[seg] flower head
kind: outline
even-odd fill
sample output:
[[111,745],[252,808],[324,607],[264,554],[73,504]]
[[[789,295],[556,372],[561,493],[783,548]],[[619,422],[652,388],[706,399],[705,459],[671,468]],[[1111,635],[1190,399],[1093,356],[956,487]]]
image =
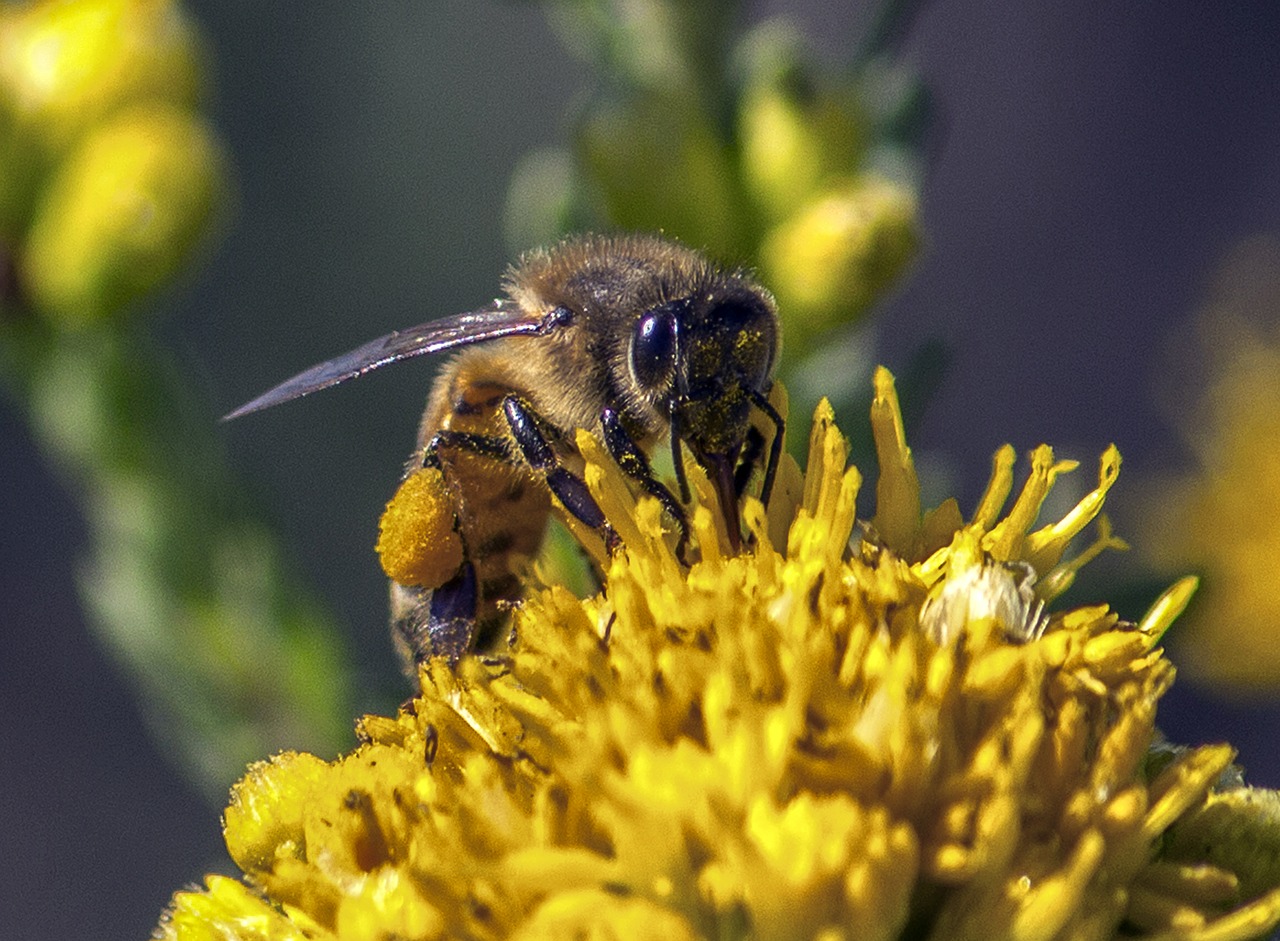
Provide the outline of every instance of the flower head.
[[686,569],[673,553],[656,501],[638,500],[592,438],[580,437],[589,484],[626,547],[608,563],[605,591],[583,600],[554,585],[532,593],[519,612],[513,644],[496,657],[426,665],[420,695],[393,717],[365,717],[358,750],[335,762],[289,753],[255,766],[235,790],[225,818],[228,848],[258,893],[233,880],[211,879],[205,891],[178,894],[161,931],[166,938],[559,938],[1106,938],[1125,932],[1176,937],[1250,938],[1280,919],[1280,874],[1243,884],[1233,858],[1198,856],[1193,833],[1176,859],[1161,856],[1172,827],[1208,810],[1232,751],[1217,745],[1150,760],[1157,700],[1174,677],[1157,644],[1194,586],[1179,582],[1140,624],[1125,623],[1103,605],[1046,613],[1042,606],[1070,582],[1082,559],[1115,542],[1104,522],[1093,546],[1068,560],[1067,544],[1097,517],[1119,465],[1114,448],[1103,456],[1098,486],[1060,521],[1035,529],[1036,514],[1055,477],[1072,468],[1043,447],[1033,454],[1031,476],[1010,508],[1012,452],[1000,451],[988,492],[967,522],[952,500],[923,515],[891,378],[881,370],[873,416],[881,467],[875,518],[855,526],[860,479],[827,407],[817,412],[805,476],[792,461],[783,468],[769,509],[748,498],[743,511],[752,546],[732,557],[704,486],[690,518],[700,557]]
[[[1151,488],[1155,504],[1142,515],[1148,531],[1143,541],[1146,556],[1161,570],[1195,570],[1204,574],[1204,595],[1182,633],[1184,659],[1191,675],[1232,690],[1273,691],[1280,685],[1280,650],[1275,641],[1275,625],[1280,618],[1280,597],[1274,589],[1280,543],[1280,331],[1275,327],[1280,300],[1280,244],[1274,239],[1255,239],[1238,246],[1221,270],[1210,300],[1193,325],[1194,349],[1181,356],[1170,410],[1196,466]],[[1188,381],[1187,362],[1202,364],[1203,381]]]

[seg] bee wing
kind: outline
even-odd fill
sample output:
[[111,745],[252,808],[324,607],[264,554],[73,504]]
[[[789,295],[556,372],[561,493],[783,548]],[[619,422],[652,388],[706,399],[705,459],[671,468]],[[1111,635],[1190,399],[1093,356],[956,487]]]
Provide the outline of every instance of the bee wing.
[[273,388],[224,416],[223,421],[228,421],[329,387],[393,362],[479,342],[517,335],[541,334],[567,323],[569,312],[562,307],[543,313],[531,314],[513,303],[497,301],[493,306],[432,321],[386,335],[337,357],[314,366]]

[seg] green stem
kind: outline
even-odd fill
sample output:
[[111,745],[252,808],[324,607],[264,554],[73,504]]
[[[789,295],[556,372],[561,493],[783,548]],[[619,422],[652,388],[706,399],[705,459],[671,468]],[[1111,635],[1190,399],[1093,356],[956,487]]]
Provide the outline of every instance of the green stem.
[[179,367],[142,332],[109,324],[62,334],[20,311],[0,324],[0,375],[26,416],[47,459],[78,498],[89,525],[90,546],[77,580],[91,626],[137,686],[155,729],[198,786],[219,804],[246,764],[285,747],[332,753],[349,737],[351,710],[342,649],[333,624],[307,592],[298,588],[268,527],[254,513],[232,483],[215,435],[216,422],[206,405],[194,399]]

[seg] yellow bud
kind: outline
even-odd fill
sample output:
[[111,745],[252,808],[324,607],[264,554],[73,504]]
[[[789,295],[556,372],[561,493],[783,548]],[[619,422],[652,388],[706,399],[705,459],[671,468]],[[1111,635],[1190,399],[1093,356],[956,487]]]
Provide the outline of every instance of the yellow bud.
[[12,111],[0,96],[0,239],[11,246],[17,242],[26,226],[34,196],[47,160],[35,139],[22,128]]
[[582,228],[578,222],[581,185],[573,155],[565,148],[555,147],[535,150],[521,158],[512,174],[506,197],[505,232],[507,244],[521,251],[531,245],[553,244],[567,232]]
[[764,217],[771,222],[784,218],[812,198],[823,184],[838,176],[847,176],[855,171],[866,135],[853,95],[840,95],[836,90],[813,91],[798,82],[759,82],[746,89],[740,103],[739,128],[743,180]]
[[691,941],[700,936],[682,914],[647,898],[615,894],[591,886],[558,893],[539,903],[511,936],[516,941],[539,941],[568,938],[597,939],[624,938],[640,941]]
[[456,512],[453,498],[439,469],[423,468],[405,479],[387,506],[381,520],[377,549],[384,572],[399,584],[434,588],[443,584],[458,571],[463,562],[463,545],[454,525]]
[[321,783],[325,764],[311,754],[286,752],[268,760],[251,765],[246,775],[232,790],[231,801],[224,815],[224,833],[229,855],[246,871],[268,870],[278,856],[302,855],[305,851],[304,816],[312,801],[315,788]]
[[893,283],[917,249],[918,239],[915,196],[909,188],[878,177],[865,177],[837,184],[768,233],[761,249],[761,274],[778,299],[789,348],[802,351],[814,337],[838,325],[853,321]]
[[75,326],[107,317],[171,278],[187,263],[192,252],[209,227],[220,196],[225,187],[223,158],[209,129],[197,119],[163,104],[133,107],[90,132],[65,159],[39,200],[20,260],[23,287],[35,306],[65,326]]
[[667,99],[657,95],[648,95],[628,101],[604,106],[593,113],[582,128],[578,143],[588,179],[602,198],[609,223],[617,227],[640,231],[660,231],[723,257],[740,257],[747,252],[744,212],[734,182],[728,147],[719,139],[709,117],[683,99]]
[[168,0],[77,0],[29,4],[0,20],[0,96],[8,100],[19,120],[53,150],[60,150],[118,106],[148,98],[190,105],[199,91],[199,66],[196,36],[178,6]]
[[393,867],[384,867],[371,874],[359,887],[343,899],[337,911],[333,936],[350,941],[381,941],[388,938],[437,938],[446,936],[446,919],[425,897],[418,881]]
[[1169,860],[1189,862],[1203,859],[1239,878],[1240,898],[1253,898],[1268,890],[1272,892],[1272,911],[1280,905],[1280,898],[1275,898],[1275,888],[1280,882],[1280,792],[1252,787],[1238,787],[1212,792],[1206,796],[1201,804],[1179,820],[1165,836],[1164,857]]
[[252,925],[254,934],[240,934],[246,938],[270,938],[274,941],[303,941],[311,935],[290,922],[286,915],[251,887],[236,879],[210,874],[205,879],[207,891],[183,891],[175,894],[172,906],[154,936],[169,941],[227,941],[227,924],[241,926]]

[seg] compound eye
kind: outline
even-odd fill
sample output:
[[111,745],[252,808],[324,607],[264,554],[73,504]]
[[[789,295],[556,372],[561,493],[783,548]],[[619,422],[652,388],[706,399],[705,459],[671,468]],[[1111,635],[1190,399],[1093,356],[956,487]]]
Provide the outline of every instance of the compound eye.
[[645,389],[655,389],[669,382],[674,369],[676,339],[675,334],[675,320],[669,311],[650,311],[641,318],[636,326],[630,349],[630,366],[633,377]]
[[739,375],[753,387],[758,388],[764,383],[769,373],[776,350],[776,333],[771,317],[763,310],[752,305],[733,302],[727,302],[714,309],[713,316],[728,349],[732,350],[733,361]]

